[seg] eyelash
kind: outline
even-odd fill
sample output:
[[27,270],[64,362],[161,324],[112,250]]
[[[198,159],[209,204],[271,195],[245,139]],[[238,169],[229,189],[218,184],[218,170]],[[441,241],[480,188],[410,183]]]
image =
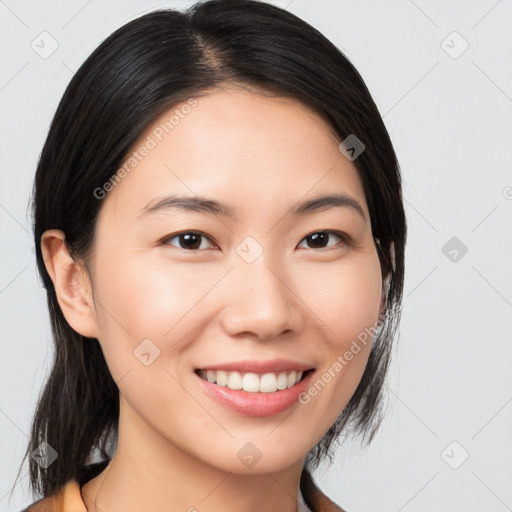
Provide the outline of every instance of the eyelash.
[[[309,237],[315,234],[323,233],[327,234],[334,235],[340,238],[345,245],[352,245],[352,240],[350,236],[344,233],[332,230],[318,230],[310,233],[303,238],[300,243],[304,241]],[[199,231],[184,231],[167,236],[160,241],[160,245],[173,245],[168,242],[171,240],[182,235],[192,234],[204,237],[211,241],[210,237],[204,233]],[[187,252],[198,252],[202,249],[189,249],[173,246],[180,250]],[[329,250],[337,246],[328,246],[323,248],[310,249],[316,251],[322,251]]]

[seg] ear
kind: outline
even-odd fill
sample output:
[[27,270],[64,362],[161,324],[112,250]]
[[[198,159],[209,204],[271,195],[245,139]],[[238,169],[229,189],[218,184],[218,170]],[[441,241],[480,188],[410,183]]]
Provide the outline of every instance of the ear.
[[41,247],[43,258],[47,271],[51,278],[55,289],[58,303],[66,320],[75,331],[85,337],[96,338],[98,333],[96,312],[92,292],[92,288],[89,276],[85,268],[71,257],[65,244],[65,235],[61,230],[52,229],[44,232],[41,237]]

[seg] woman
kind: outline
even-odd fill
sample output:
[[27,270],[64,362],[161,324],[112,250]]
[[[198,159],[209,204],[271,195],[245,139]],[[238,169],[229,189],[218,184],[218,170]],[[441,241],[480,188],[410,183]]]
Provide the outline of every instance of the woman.
[[350,432],[370,443],[380,422],[382,389],[399,320],[403,285],[406,232],[399,168],[387,131],[362,78],[341,52],[315,29],[289,12],[265,3],[248,0],[215,0],[197,4],[185,12],[163,10],[151,12],[119,28],[92,53],[70,82],[55,115],[37,169],[33,193],[34,231],[37,262],[47,293],[55,346],[55,362],[36,409],[28,452],[32,490],[43,496],[25,510],[85,511],[176,510],[309,511],[341,509],[318,489],[310,475],[320,462],[331,458],[339,437]]

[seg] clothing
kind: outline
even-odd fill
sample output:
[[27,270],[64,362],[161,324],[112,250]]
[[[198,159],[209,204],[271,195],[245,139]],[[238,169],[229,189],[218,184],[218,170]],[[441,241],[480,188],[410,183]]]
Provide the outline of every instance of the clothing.
[[[108,460],[96,463],[90,464],[81,469],[77,477],[66,484],[57,492],[52,495],[34,502],[21,512],[87,512],[86,508],[82,499],[80,490],[83,485],[96,476],[107,466]],[[301,475],[298,497],[298,512],[346,512],[323,494],[316,485],[312,477],[308,471],[304,469]]]
[[313,512],[310,507],[309,507],[305,501],[301,490],[299,485],[299,487],[297,499],[297,512]]

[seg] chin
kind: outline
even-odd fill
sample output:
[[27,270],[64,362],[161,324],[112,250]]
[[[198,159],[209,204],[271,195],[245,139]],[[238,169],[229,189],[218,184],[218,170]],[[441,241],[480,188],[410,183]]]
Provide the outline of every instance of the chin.
[[[289,445],[283,453],[282,446],[272,446],[268,442],[266,447],[258,447],[257,442],[235,442],[236,446],[233,451],[229,449],[224,450],[219,454],[219,458],[214,458],[205,462],[223,471],[241,475],[248,474],[254,474],[275,473],[286,470],[295,464],[302,464],[308,450],[299,448],[293,451]],[[233,452],[233,456],[227,457],[226,453]]]

